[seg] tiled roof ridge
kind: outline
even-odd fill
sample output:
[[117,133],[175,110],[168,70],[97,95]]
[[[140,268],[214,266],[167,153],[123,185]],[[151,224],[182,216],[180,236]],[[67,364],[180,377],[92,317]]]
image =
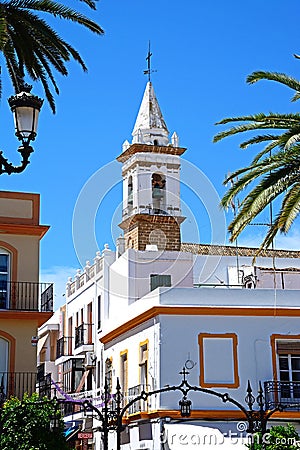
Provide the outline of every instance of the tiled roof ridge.
[[[252,247],[234,246],[214,244],[181,243],[181,251],[186,252],[190,252],[194,254],[209,255],[232,256],[248,256],[255,257],[258,249]],[[293,258],[300,258],[300,250],[269,249],[265,250],[262,250],[259,255],[261,257],[277,257],[282,258],[286,257]]]

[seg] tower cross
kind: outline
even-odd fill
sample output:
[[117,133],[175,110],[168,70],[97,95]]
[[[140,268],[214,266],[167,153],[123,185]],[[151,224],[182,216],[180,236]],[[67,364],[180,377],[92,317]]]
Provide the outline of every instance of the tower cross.
[[152,53],[150,49],[150,42],[149,40],[148,53],[146,58],[147,64],[147,70],[144,70],[144,74],[147,75],[148,75],[148,80],[150,83],[151,79],[151,73],[156,72],[156,70],[151,69],[151,59]]

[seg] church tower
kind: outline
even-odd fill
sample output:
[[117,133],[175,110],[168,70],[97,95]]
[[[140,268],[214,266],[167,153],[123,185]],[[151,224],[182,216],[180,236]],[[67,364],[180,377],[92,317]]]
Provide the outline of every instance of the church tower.
[[180,156],[187,150],[179,146],[178,134],[174,133],[169,141],[169,132],[163,117],[151,82],[148,81],[132,134],[132,143],[125,141],[123,145],[123,152],[116,159],[123,164],[122,170],[123,182],[123,208],[122,221],[120,225],[124,232],[125,248],[133,248],[139,250],[152,249],[174,251],[179,251],[181,243],[180,226],[184,219],[181,214],[180,197]]

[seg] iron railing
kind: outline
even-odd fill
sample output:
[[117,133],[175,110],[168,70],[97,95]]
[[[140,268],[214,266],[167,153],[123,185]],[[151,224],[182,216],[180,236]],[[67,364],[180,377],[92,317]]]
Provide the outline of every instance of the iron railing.
[[[139,400],[132,404],[128,409],[128,415],[133,414],[147,411],[150,405],[149,404],[150,398],[147,400]],[[128,389],[128,395],[126,399],[127,403],[128,403],[134,398],[141,394],[142,391],[150,391],[150,385],[141,384],[136,386],[135,386]]]
[[51,398],[52,386],[51,374],[45,374],[42,376],[41,376],[38,371],[37,381],[37,385],[40,398],[41,397],[46,397]]
[[0,309],[9,310],[34,311],[49,312],[53,311],[53,283],[21,282],[1,280],[0,283]]
[[130,205],[126,207],[122,210],[122,217],[124,218],[129,216],[133,214],[139,214],[158,215],[177,216],[181,214],[181,212],[179,208],[174,207],[170,205],[166,205],[163,209],[156,208],[153,204],[149,204],[149,205],[141,207],[133,207]]
[[35,372],[0,372],[0,389],[4,399],[8,399],[12,396],[22,399],[25,392],[31,395],[36,391],[37,373]]
[[56,359],[60,358],[62,356],[71,356],[72,354],[72,337],[66,337],[64,336],[57,340],[56,357]]
[[277,407],[281,405],[285,409],[291,409],[296,411],[300,411],[300,382],[271,381],[266,381],[264,384],[265,397],[266,405],[268,409],[272,409]]
[[75,328],[75,343],[74,345],[76,350],[80,346],[92,344],[92,324],[82,324]]

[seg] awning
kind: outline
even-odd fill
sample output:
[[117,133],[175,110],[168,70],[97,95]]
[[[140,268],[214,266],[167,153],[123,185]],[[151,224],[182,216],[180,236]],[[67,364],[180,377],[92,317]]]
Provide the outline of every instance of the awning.
[[65,430],[64,432],[66,439],[66,441],[68,441],[75,437],[77,434],[80,428],[77,426],[75,427],[71,427]]
[[187,424],[165,424],[164,426],[165,430],[163,438],[168,450],[183,450],[181,449],[190,450],[219,450],[224,443],[224,449],[229,450],[245,450],[245,446],[248,442],[246,438],[241,437],[236,432],[229,436],[229,433],[221,433],[221,431],[215,428],[207,427],[199,425]]
[[39,337],[37,345],[37,354],[39,354],[44,346],[45,343],[49,335],[49,333],[46,333],[44,336],[40,337]]

